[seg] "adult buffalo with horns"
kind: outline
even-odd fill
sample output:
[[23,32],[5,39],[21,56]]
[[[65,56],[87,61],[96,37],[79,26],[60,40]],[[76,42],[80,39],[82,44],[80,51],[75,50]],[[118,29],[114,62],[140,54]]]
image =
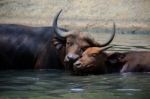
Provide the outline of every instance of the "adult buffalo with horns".
[[58,28],[57,23],[57,21],[62,10],[60,10],[54,18],[53,25],[52,27],[33,27],[20,25],[12,24],[0,24],[0,69],[28,69],[32,68],[43,69],[49,68],[58,69],[66,68],[67,69],[72,69],[72,64],[79,58],[82,53],[86,48],[96,46],[103,47],[107,45],[113,40],[115,33],[115,25],[114,27],[114,31],[111,36],[110,39],[103,44],[100,44],[89,37],[85,34],[78,31],[69,31],[65,29]]

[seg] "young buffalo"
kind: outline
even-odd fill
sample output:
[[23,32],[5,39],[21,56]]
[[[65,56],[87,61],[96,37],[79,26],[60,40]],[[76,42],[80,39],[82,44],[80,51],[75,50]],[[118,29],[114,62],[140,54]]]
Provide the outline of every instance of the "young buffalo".
[[87,49],[83,52],[82,57],[79,59],[74,63],[74,67],[73,67],[75,75],[76,74],[80,74],[78,75],[83,74],[103,74],[108,72],[106,64],[107,59],[108,55],[103,51],[111,47],[110,45],[110,47],[106,47],[102,48],[98,47],[91,47]]
[[149,72],[150,70],[150,52],[140,51],[142,52],[135,52],[118,53],[108,54],[104,52],[107,49],[111,47],[111,46],[109,47],[102,48],[98,47],[91,47],[84,51],[81,58],[74,63],[74,70],[75,74],[102,74],[106,73],[121,72],[121,73],[128,72]]

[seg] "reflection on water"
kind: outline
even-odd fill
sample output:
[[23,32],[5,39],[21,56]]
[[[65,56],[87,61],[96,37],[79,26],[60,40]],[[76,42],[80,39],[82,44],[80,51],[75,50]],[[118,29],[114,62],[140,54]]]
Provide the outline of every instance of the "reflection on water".
[[[14,70],[11,70],[7,71],[0,71],[0,99],[150,99],[150,73],[138,73],[130,74],[132,73],[120,74],[112,74],[100,75],[78,76],[74,76],[64,72],[65,71],[51,70],[41,70],[37,71],[33,70],[22,70],[18,71]],[[150,51],[150,35],[125,35],[127,34],[121,35],[117,34],[112,44],[112,45],[116,45],[110,50],[113,51],[119,51],[140,50],[146,50]],[[105,41],[109,34],[108,35],[104,35],[96,36],[100,41]]]
[[30,70],[18,71],[13,70],[11,71],[1,71],[0,74],[0,99],[117,99],[148,99],[150,98],[150,73],[135,73],[133,74],[129,73],[123,74],[111,74],[101,75],[77,76],[73,76],[69,74],[62,71],[52,70],[48,70],[34,71]]

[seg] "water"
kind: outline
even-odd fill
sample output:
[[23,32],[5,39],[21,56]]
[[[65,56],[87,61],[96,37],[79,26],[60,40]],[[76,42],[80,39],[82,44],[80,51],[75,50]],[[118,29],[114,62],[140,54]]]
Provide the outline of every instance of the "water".
[[[74,76],[69,74],[71,73],[67,73],[63,71],[55,70],[9,70],[7,71],[0,71],[0,99],[150,99],[150,73],[134,73],[118,74],[120,73],[114,74],[97,75],[79,76]],[[150,51],[150,35],[131,35],[127,34],[121,35],[122,34],[117,34],[113,42],[112,41],[112,45],[115,45],[114,48],[110,49],[110,51],[119,51],[140,50],[145,50]],[[107,37],[109,34],[108,35],[104,35],[96,36],[98,39],[104,41]]]
[[132,73],[120,74],[113,74],[99,75],[79,76],[74,76],[69,74],[62,71],[54,70],[43,70],[39,71],[31,70],[18,71],[14,70],[11,70],[7,71],[1,71],[0,74],[0,99],[121,99],[149,99],[150,97],[150,73],[138,73],[130,74]]

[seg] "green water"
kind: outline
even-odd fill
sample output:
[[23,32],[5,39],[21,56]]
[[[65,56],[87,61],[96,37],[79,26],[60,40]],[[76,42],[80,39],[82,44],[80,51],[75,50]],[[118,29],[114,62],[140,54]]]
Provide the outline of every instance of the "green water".
[[8,71],[1,71],[0,74],[0,99],[149,99],[150,97],[150,73],[138,73],[130,74],[132,73],[120,74],[113,74],[99,75],[79,76],[73,76],[69,74],[62,71],[54,70],[42,70],[36,71],[30,70],[18,71],[14,70],[10,70]]
[[[7,71],[0,71],[0,99],[150,99],[150,73],[140,73],[112,74],[98,75],[78,76],[74,76],[69,73],[63,72],[65,71],[51,70],[17,70],[9,70]],[[150,35],[141,35],[117,34],[114,40],[111,44],[116,46],[112,47],[114,48],[109,49],[109,51],[125,51],[134,50],[139,51],[143,50],[150,51]],[[106,37],[107,39],[109,34],[107,35],[99,35],[99,41],[100,40],[105,41]],[[95,36],[95,38],[98,37],[98,36]]]

